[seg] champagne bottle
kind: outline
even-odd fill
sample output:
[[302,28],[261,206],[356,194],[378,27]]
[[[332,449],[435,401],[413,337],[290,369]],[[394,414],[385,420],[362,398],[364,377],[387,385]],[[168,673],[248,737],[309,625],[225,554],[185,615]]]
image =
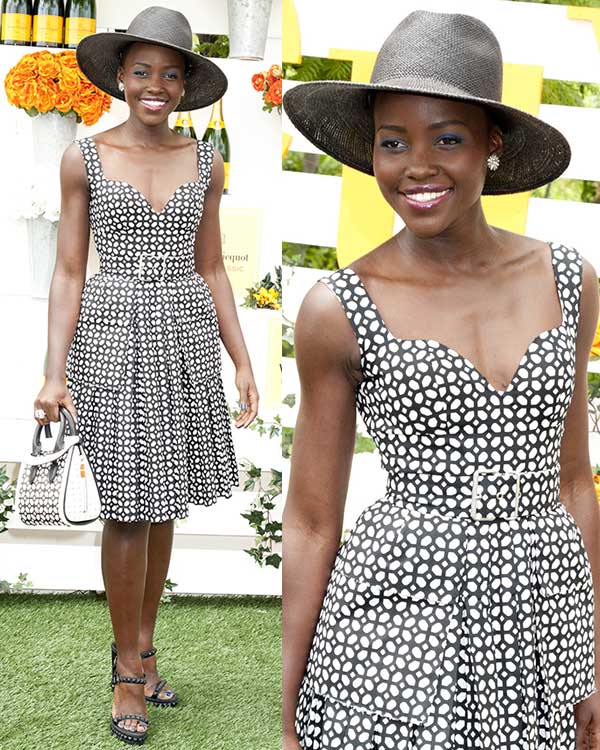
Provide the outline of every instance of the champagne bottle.
[[32,46],[62,47],[63,41],[64,5],[63,0],[35,0],[33,7],[33,21]]
[[73,49],[76,48],[80,40],[86,36],[95,33],[96,29],[96,4],[95,0],[67,0],[65,15],[65,28],[64,47]]
[[32,13],[32,4],[31,0],[3,0],[2,5],[2,21],[1,40],[3,44],[12,45],[30,45],[31,37]]
[[173,129],[176,132],[184,135],[188,137],[196,139],[196,133],[193,124],[190,112],[179,112],[177,120]]
[[222,112],[222,98],[214,103],[211,112],[210,119],[202,140],[208,142],[220,152],[223,158],[225,169],[224,194],[228,193],[230,157],[230,144]]

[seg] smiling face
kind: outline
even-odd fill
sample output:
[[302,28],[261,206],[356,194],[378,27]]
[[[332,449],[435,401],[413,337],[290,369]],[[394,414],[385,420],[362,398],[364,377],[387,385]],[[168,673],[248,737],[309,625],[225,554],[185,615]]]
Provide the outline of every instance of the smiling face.
[[502,143],[501,132],[491,121],[485,109],[479,105],[435,97],[391,92],[378,92],[375,97],[373,112],[375,129],[373,149],[373,170],[382,195],[400,216],[410,230],[420,237],[433,237],[480,212],[480,198],[486,176],[488,156],[493,153],[501,154]]
[[158,45],[135,42],[128,47],[118,71],[118,79],[124,82],[126,100],[132,111],[144,122],[151,124],[162,122],[178,105],[184,89],[185,59],[177,50]]

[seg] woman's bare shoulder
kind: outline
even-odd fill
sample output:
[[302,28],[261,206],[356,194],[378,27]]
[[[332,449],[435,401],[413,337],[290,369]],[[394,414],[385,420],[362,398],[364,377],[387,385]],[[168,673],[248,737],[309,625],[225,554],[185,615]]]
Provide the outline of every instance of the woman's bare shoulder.
[[[300,366],[304,364],[322,369],[340,368],[349,373],[354,373],[359,368],[360,358],[357,340],[341,301],[327,283],[319,279],[308,289],[299,307],[294,328],[294,339],[296,358]],[[353,382],[357,380],[356,376],[349,379]]]

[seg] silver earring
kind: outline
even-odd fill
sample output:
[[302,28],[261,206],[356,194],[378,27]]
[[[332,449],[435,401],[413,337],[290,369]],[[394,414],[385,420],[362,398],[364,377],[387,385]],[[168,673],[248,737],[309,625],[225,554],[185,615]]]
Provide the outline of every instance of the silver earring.
[[185,89],[182,90],[181,98],[183,98],[184,97],[186,92],[185,93]]
[[118,82],[118,89],[122,92],[123,92],[125,88],[124,84],[120,79]]
[[497,154],[490,154],[487,160],[487,164],[490,171],[495,171],[498,169],[500,162],[499,158]]

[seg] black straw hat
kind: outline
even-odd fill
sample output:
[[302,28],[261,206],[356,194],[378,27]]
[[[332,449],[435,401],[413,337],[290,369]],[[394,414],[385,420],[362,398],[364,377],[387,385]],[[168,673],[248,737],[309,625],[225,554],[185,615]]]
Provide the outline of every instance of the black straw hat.
[[141,42],[160,45],[179,51],[186,60],[185,94],[177,105],[180,111],[192,110],[207,106],[221,98],[227,89],[228,81],[222,70],[206,57],[192,52],[193,38],[191,27],[186,17],[178,11],[158,6],[152,6],[141,11],[131,22],[126,32],[108,32],[96,33],[83,38],[76,47],[76,56],[79,67],[92,83],[113,97],[125,100],[124,93],[119,90],[117,83],[117,71],[121,61],[121,53],[131,42]]
[[478,19],[468,15],[416,10],[402,20],[388,37],[379,51],[369,83],[338,81],[318,81],[298,84],[283,96],[283,106],[294,126],[312,143],[341,162],[367,174],[374,174],[372,161],[374,129],[370,99],[376,90],[428,95],[485,105],[502,131],[504,144],[499,166],[495,171],[488,170],[482,194],[504,194],[530,190],[554,180],[568,167],[571,155],[568,141],[558,130],[526,112],[501,103],[503,70],[501,50],[497,39],[489,27]]

